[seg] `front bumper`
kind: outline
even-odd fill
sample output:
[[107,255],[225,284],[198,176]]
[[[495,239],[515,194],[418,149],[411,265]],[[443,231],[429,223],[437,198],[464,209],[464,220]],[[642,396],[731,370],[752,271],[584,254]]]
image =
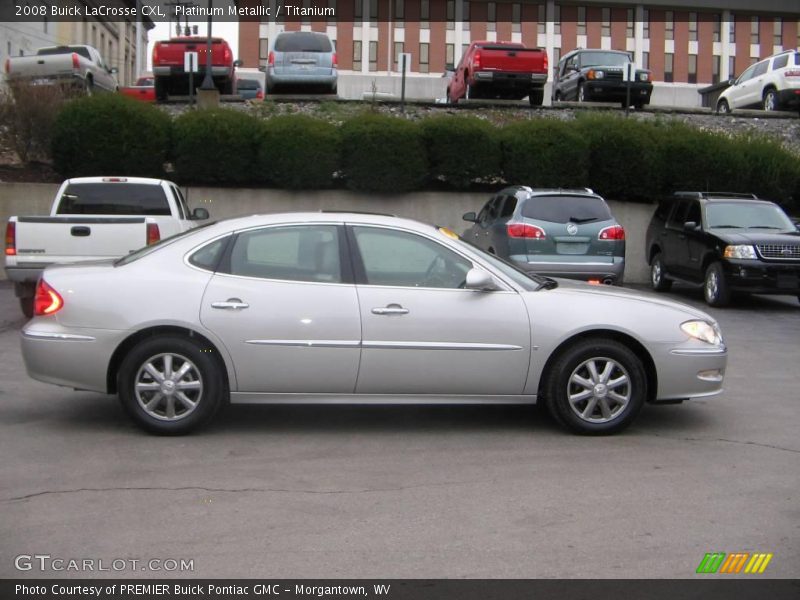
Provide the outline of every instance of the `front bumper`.
[[800,263],[783,264],[777,263],[768,263],[758,260],[738,260],[730,259],[723,262],[727,280],[730,287],[733,291],[765,294],[777,294],[800,295]]
[[[626,84],[621,81],[588,80],[584,83],[586,99],[598,101],[622,101],[626,100],[627,94]],[[649,104],[653,88],[652,83],[646,82],[632,82],[630,88],[630,99],[632,104],[640,103],[645,104]]]
[[658,375],[658,387],[653,402],[668,402],[719,395],[723,390],[723,381],[727,363],[727,349],[724,344],[717,346],[712,346],[699,342],[688,342],[680,345],[664,345],[653,355]]

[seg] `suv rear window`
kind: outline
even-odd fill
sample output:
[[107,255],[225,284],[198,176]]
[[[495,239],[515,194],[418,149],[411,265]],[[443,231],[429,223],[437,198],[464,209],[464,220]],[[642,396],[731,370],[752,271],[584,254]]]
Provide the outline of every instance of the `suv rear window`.
[[276,40],[274,50],[280,52],[321,52],[325,53],[332,52],[332,48],[331,43],[327,36],[310,32],[296,32],[292,33],[279,35]]
[[69,185],[62,196],[58,208],[57,214],[64,215],[88,215],[122,215],[167,216],[171,214],[167,198],[161,186],[149,184],[107,183],[83,183]]
[[553,196],[533,196],[524,202],[521,213],[522,217],[556,223],[566,223],[571,220],[575,222],[586,222],[610,220],[612,218],[609,208],[601,198],[584,196],[555,195]]

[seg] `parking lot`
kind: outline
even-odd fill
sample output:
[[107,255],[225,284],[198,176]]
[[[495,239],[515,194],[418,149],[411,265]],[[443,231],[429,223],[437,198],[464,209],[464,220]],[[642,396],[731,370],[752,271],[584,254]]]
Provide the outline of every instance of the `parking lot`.
[[[603,438],[571,437],[533,407],[351,407],[331,406],[233,407],[197,435],[179,438],[150,437],[136,429],[114,398],[49,386],[27,378],[18,349],[18,332],[23,323],[10,284],[0,284],[0,577],[97,576],[164,576],[164,572],[130,571],[100,573],[16,571],[14,556],[39,553],[67,559],[192,559],[194,571],[167,575],[202,577],[267,577],[628,578],[691,577],[706,552],[773,552],[765,577],[796,577],[800,556],[800,439],[797,431],[800,306],[794,297],[753,297],[725,310],[710,309],[722,326],[731,352],[724,395],[674,406],[648,407],[625,434]],[[707,310],[698,291],[677,289],[668,296]]]

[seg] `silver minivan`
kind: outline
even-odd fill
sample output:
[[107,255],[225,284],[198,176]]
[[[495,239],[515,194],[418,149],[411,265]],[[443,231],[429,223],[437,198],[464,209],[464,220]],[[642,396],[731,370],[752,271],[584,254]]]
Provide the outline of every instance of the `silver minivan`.
[[302,31],[282,32],[276,38],[273,49],[268,56],[268,65],[266,69],[266,79],[267,93],[273,93],[279,89],[293,88],[316,89],[333,94],[337,93],[337,57],[333,44],[326,34],[322,33]]

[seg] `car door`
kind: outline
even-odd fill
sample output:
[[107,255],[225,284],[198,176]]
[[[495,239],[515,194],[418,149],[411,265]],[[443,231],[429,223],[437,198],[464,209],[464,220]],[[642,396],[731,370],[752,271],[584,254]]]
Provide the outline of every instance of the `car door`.
[[503,196],[498,194],[490,200],[484,207],[478,215],[474,229],[474,233],[472,243],[481,248],[487,251],[492,245],[492,233],[491,226],[497,216],[499,207],[502,202]]
[[343,227],[327,223],[305,224],[270,226],[239,232],[231,243],[220,267],[207,286],[202,302],[200,318],[203,324],[223,341],[234,362],[239,392],[350,393],[354,391],[360,355],[360,338],[361,328],[358,301],[352,278],[349,259],[344,259]]
[[676,203],[667,221],[665,229],[665,235],[663,238],[663,255],[664,264],[668,272],[675,275],[682,276],[685,272],[684,264],[686,256],[686,234],[684,230],[684,225],[685,219],[689,206],[689,200],[683,199]]
[[731,108],[741,108],[747,106],[751,103],[750,99],[753,95],[754,75],[757,65],[755,64],[749,67],[736,81],[728,95]]
[[504,195],[499,197],[498,203],[495,209],[496,216],[490,226],[490,246],[487,248],[497,255],[506,258],[509,256],[509,240],[507,230],[507,224],[512,218],[515,212],[517,205],[517,198],[513,195]]
[[686,215],[684,219],[684,224],[689,223],[695,223],[694,228],[684,228],[685,239],[684,258],[685,263],[684,268],[684,276],[693,281],[701,281],[705,275],[702,272],[702,261],[705,248],[705,234],[703,230],[700,204],[698,200],[691,200],[688,207]]
[[577,85],[579,72],[578,67],[579,55],[576,54],[565,63],[563,72],[561,74],[561,87],[562,99],[567,100],[572,99],[577,100]]
[[349,239],[353,254],[362,324],[362,352],[356,392],[363,394],[520,395],[523,390],[530,359],[530,327],[526,308],[518,293],[511,290],[484,292],[463,289],[466,274],[473,266],[470,260],[439,242],[414,232],[375,226],[353,225],[348,227]]

